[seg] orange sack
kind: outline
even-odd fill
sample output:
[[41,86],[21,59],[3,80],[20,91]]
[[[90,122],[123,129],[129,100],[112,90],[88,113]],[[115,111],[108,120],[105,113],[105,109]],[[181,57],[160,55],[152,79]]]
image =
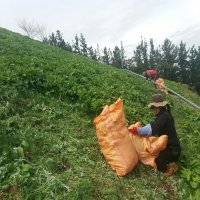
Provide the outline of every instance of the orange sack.
[[[130,133],[130,137],[132,141],[138,155],[139,161],[144,164],[150,166],[156,170],[157,168],[155,161],[155,158],[159,155],[160,151],[164,150],[166,147],[168,139],[168,137],[167,135],[163,135],[159,137],[152,136],[148,137],[141,136],[134,134]],[[131,128],[131,126],[141,127],[140,121],[135,124],[130,126],[129,128]]]
[[96,132],[100,148],[107,162],[111,167],[119,176],[123,176],[128,173],[131,172],[138,162],[138,156],[136,152],[131,139],[129,133],[125,119],[123,108],[123,101],[119,98],[115,103],[109,106],[107,104],[104,108],[101,114],[94,119],[93,122],[96,126]]
[[[162,92],[166,94],[168,94],[168,91],[165,87],[164,79],[160,78],[159,77],[156,81],[156,88],[160,90]],[[163,88],[163,86],[164,86],[164,87]]]

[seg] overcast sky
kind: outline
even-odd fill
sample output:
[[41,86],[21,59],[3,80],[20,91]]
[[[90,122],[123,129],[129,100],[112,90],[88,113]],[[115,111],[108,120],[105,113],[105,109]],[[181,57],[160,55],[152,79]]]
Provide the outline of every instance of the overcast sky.
[[189,47],[193,45],[200,46],[200,0],[56,0],[0,0],[0,27],[2,27],[17,32],[22,33],[17,24],[19,20],[33,21],[38,24],[46,27],[47,33],[56,32],[56,30],[60,30],[63,34],[64,40],[72,43],[76,34],[84,33],[83,34],[88,44],[96,48],[97,42],[102,49],[105,46],[113,48],[116,45],[120,46],[120,41],[122,41],[126,51],[133,51],[135,47],[140,41],[142,35],[148,42],[151,37],[153,38],[156,44],[161,44],[166,37],[176,44],[179,44],[181,40]]

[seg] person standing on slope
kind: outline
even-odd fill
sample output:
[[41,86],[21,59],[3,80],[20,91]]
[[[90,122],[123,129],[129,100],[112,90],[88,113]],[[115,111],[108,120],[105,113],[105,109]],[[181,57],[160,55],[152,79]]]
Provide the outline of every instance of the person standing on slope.
[[164,101],[162,96],[160,94],[156,94],[152,96],[152,102],[147,106],[154,112],[155,116],[155,120],[151,123],[150,123],[143,127],[134,127],[130,130],[132,134],[137,134],[141,136],[156,136],[167,135],[168,137],[168,141],[166,149],[160,152],[160,154],[155,158],[155,162],[157,166],[157,170],[163,172],[165,176],[170,176],[174,174],[178,167],[177,166],[175,162],[177,162],[180,156],[181,150],[180,144],[175,127],[173,116],[171,115],[170,108],[167,101]]

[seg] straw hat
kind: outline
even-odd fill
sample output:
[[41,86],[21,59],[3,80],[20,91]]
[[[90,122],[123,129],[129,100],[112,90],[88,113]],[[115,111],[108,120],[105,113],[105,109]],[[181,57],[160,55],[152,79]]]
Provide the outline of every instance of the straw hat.
[[148,105],[149,108],[153,107],[151,106],[158,107],[163,107],[167,105],[168,103],[166,100],[165,102],[163,98],[160,94],[156,94],[152,96],[152,102],[149,104]]

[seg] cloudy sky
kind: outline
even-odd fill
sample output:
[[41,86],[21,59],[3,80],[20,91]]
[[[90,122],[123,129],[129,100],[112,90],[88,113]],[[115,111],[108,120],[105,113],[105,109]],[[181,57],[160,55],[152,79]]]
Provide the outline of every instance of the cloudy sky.
[[200,46],[200,0],[56,0],[0,0],[0,26],[1,27],[17,32],[22,33],[21,29],[17,25],[19,21],[24,19],[28,22],[34,22],[42,26],[45,26],[48,34],[57,30],[61,31],[65,40],[71,43],[74,38],[75,34],[83,33],[83,34],[88,44],[96,47],[97,42],[102,49],[105,46],[112,48],[116,45],[120,46],[120,41],[122,41],[124,46],[127,51],[133,51],[135,47],[140,41],[141,36],[148,41],[153,37],[155,44],[161,44],[166,37],[172,40],[175,44],[179,44],[181,40],[189,47],[193,45]]

